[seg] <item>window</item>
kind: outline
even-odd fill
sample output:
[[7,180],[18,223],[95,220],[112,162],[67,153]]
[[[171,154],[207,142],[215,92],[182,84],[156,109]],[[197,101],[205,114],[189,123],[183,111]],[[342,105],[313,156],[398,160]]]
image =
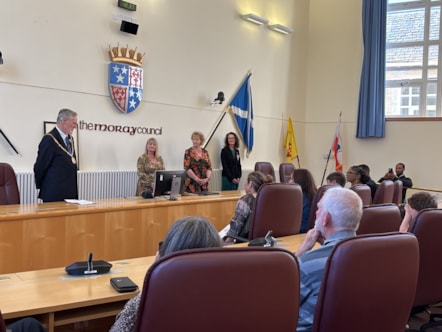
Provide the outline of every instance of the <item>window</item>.
[[385,117],[442,117],[441,107],[442,101],[441,81],[442,76],[441,72],[440,31],[441,9],[441,0],[418,0],[412,1],[408,0],[388,0],[386,40],[385,95]]

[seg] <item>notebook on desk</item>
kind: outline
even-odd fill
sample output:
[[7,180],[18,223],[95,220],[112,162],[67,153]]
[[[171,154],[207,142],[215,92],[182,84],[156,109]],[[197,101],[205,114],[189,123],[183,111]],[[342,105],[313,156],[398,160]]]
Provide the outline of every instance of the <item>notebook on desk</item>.
[[219,193],[220,192],[206,191],[202,191],[198,194],[201,196],[212,195],[218,195]]
[[182,196],[194,196],[199,195],[197,193],[193,193],[184,191],[182,194]]

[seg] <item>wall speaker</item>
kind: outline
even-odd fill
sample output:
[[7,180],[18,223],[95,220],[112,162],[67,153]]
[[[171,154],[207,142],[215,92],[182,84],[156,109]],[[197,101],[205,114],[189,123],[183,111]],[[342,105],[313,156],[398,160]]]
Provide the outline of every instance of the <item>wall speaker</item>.
[[122,20],[120,28],[120,32],[121,31],[132,34],[136,35],[137,33],[138,28],[138,24],[137,24]]

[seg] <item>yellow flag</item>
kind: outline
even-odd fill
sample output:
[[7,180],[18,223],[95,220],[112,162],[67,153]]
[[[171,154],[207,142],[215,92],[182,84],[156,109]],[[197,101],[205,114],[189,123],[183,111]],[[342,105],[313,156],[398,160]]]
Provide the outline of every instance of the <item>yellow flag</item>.
[[284,144],[286,151],[286,162],[290,162],[295,158],[298,156],[297,147],[293,128],[292,121],[291,117],[289,117],[288,122],[287,131]]

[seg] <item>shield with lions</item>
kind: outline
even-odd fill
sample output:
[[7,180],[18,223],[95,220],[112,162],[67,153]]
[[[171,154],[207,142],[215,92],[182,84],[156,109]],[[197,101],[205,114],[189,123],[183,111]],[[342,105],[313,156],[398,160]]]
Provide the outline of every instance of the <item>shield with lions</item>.
[[109,65],[109,85],[110,95],[113,102],[120,111],[124,113],[129,113],[135,110],[139,105],[141,103],[143,90],[143,70],[141,66],[144,56],[134,50],[129,50],[129,47],[121,48],[118,46],[113,48],[109,51],[112,62]]

